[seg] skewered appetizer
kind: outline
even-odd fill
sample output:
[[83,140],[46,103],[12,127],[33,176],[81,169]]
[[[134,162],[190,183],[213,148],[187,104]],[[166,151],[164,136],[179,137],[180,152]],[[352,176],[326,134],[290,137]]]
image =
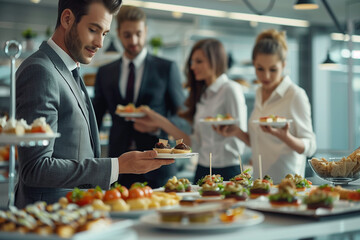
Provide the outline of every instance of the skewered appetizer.
[[158,153],[171,153],[173,150],[168,143],[168,140],[160,139],[159,138],[159,142],[155,144],[154,148],[152,149],[154,150]]
[[165,188],[165,192],[190,192],[191,190],[191,184],[189,180],[184,178],[178,179],[177,178],[175,175],[174,177],[168,180],[164,187]]
[[206,175],[206,176],[198,180],[197,184],[200,186],[201,186],[205,183],[209,181],[211,182],[218,183],[223,183],[223,177],[222,179],[221,175],[217,174],[212,174],[214,175],[209,176],[211,175]]
[[217,183],[210,181],[206,181],[202,186],[200,193],[203,197],[208,196],[221,196],[222,189],[224,188],[222,184],[221,183]]
[[191,152],[191,148],[184,143],[183,144],[183,139],[180,139],[176,140],[176,145],[173,150],[172,152],[175,153],[189,153]]
[[242,174],[237,175],[234,177],[230,179],[230,181],[238,183],[245,187],[250,187],[252,185],[252,181],[251,179],[252,177],[250,173],[250,169],[246,169],[246,170],[241,173]]
[[270,191],[270,184],[266,181],[261,180],[263,179],[256,179],[253,184],[253,185],[250,189],[250,198],[253,199],[257,198],[261,196],[265,196],[269,195]]
[[267,181],[272,187],[273,185],[273,180],[269,175],[265,175],[263,178],[263,181]]
[[243,201],[247,199],[249,194],[249,190],[245,188],[239,183],[232,182],[228,182],[225,186],[222,194],[226,197],[224,198],[234,198],[238,201]]
[[336,200],[328,191],[324,191],[320,189],[316,189],[312,191],[311,191],[308,196],[304,198],[304,203],[307,204],[307,208],[310,209],[324,208],[331,209],[333,208],[333,205]]
[[289,179],[283,179],[279,185],[278,192],[279,193],[269,195],[269,200],[272,206],[299,206],[300,202],[296,195],[297,194],[296,187],[294,183],[294,182]]
[[292,180],[295,184],[297,191],[305,191],[307,187],[308,188],[311,188],[312,182],[302,177],[301,175],[295,174],[295,176],[291,174],[289,174],[284,177],[287,179],[288,179]]

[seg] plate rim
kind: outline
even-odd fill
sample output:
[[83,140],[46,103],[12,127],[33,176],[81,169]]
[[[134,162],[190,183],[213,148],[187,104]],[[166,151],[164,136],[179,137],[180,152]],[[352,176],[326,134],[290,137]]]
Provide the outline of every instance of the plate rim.
[[[183,230],[196,231],[223,230],[236,229],[255,225],[259,224],[263,222],[265,218],[262,212],[246,209],[245,208],[244,212],[251,215],[246,223],[241,223],[241,219],[239,219],[235,222],[230,224],[228,223],[222,223],[220,222],[216,224],[212,223],[213,224],[192,224],[170,223],[166,223],[159,221],[159,214],[155,213],[142,216],[139,220],[142,223],[156,228],[172,230]],[[254,218],[255,215],[258,218]]]
[[177,159],[186,158],[190,158],[194,156],[198,155],[198,153],[194,153],[193,152],[189,153],[158,153],[156,157],[154,158],[157,159]]
[[206,121],[205,118],[203,118],[198,121],[201,123],[203,123],[209,125],[230,125],[235,124],[239,122],[239,119],[237,118],[229,120],[213,121]]
[[127,117],[138,118],[146,116],[146,113],[142,112],[137,112],[127,113],[121,112],[123,113],[118,113],[116,112],[117,115],[121,117]]

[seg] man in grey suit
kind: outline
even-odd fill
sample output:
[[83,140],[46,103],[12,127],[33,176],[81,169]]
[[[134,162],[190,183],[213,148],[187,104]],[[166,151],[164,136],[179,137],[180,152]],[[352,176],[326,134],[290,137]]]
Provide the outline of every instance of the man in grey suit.
[[79,76],[78,69],[80,63],[89,64],[98,49],[102,47],[104,38],[109,31],[112,17],[120,8],[121,0],[59,0],[57,25],[52,37],[41,45],[40,49],[23,62],[16,73],[17,102],[16,109],[17,119],[24,118],[28,123],[39,117],[45,117],[54,132],[60,133],[61,137],[50,141],[49,145],[45,147],[19,148],[19,179],[15,189],[15,205],[20,208],[29,203],[41,200],[52,204],[74,187],[91,188],[97,185],[106,190],[116,180],[119,173],[144,173],[157,168],[165,164],[173,163],[173,160],[165,161],[152,159],[157,156],[155,151],[141,152],[128,152],[117,158],[99,158],[100,154],[98,131],[93,108],[83,82]]
[[[146,105],[155,111],[166,117],[179,122],[176,115],[177,111],[183,104],[185,97],[183,91],[179,70],[174,62],[149,54],[145,46],[147,31],[145,13],[139,8],[131,6],[122,6],[117,17],[117,32],[124,50],[123,56],[119,59],[100,68],[97,74],[95,86],[95,96],[93,102],[97,120],[98,126],[101,127],[103,117],[107,110],[112,115],[112,125],[110,130],[109,145],[109,155],[119,155],[130,150],[143,150],[152,149],[159,138],[166,139],[168,137],[166,133],[157,129],[148,128],[143,125],[136,124],[115,114],[117,104],[126,105],[133,102],[135,106]],[[142,182],[146,181],[150,186],[154,188],[162,186],[166,183],[168,179],[176,175],[176,164],[171,164],[142,175],[122,174],[119,177],[119,182],[128,187],[134,182]]]

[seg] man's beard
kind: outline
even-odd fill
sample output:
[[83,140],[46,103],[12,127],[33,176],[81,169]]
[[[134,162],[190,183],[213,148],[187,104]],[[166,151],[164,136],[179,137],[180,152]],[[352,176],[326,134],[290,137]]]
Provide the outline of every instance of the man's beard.
[[83,56],[81,53],[82,47],[82,43],[79,37],[79,36],[76,26],[77,28],[77,24],[74,24],[71,28],[69,34],[65,36],[65,45],[70,53],[72,58],[76,61],[81,63],[84,64],[88,64],[90,61],[83,57]]

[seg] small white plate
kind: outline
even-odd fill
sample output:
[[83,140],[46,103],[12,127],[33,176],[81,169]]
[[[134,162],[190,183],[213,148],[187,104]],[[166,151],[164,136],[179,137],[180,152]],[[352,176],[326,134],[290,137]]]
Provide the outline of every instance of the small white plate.
[[200,123],[203,123],[209,125],[233,125],[238,123],[238,119],[226,120],[217,121],[215,120],[216,121],[211,121],[204,119],[200,119]]
[[174,230],[178,231],[179,230],[193,230],[197,231],[202,230],[206,231],[213,230],[222,230],[237,229],[258,224],[264,221],[264,215],[258,212],[249,210],[244,210],[244,214],[235,221],[231,223],[222,223],[219,219],[215,219],[208,223],[200,223],[180,222],[178,223],[162,222],[159,214],[157,213],[147,215],[140,217],[140,222],[153,227],[163,229]]
[[122,113],[115,113],[119,116],[122,117],[137,118],[145,117],[147,115],[143,112],[128,112],[130,113],[124,112],[120,112]]
[[269,126],[275,128],[281,128],[285,126],[287,122],[288,123],[290,123],[294,120],[290,119],[285,120],[287,121],[281,122],[261,122],[258,120],[253,120],[253,123],[260,124],[258,125],[265,126]]
[[198,155],[198,153],[185,153],[177,154],[171,153],[173,154],[167,153],[158,153],[157,157],[154,159],[179,159],[184,158],[182,159],[190,158],[194,156]]

